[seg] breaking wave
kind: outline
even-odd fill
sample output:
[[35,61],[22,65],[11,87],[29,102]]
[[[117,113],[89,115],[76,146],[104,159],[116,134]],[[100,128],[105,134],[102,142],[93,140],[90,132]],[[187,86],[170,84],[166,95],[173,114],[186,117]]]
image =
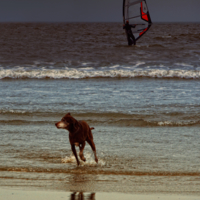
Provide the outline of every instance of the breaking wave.
[[[111,126],[130,127],[158,127],[156,126],[175,127],[194,126],[198,126],[200,125],[200,121],[199,120],[187,121],[154,121],[139,119],[141,120],[129,119],[124,120],[124,119],[115,120],[109,119],[111,120],[105,119],[96,119],[94,120],[88,120],[87,119],[88,123],[95,125],[93,126],[100,126],[104,125]],[[27,126],[34,125],[49,125],[54,126],[56,119],[54,120],[49,120],[48,119],[41,121],[21,120],[0,120],[0,125],[29,125]],[[69,163],[71,159],[72,161],[73,159],[74,158],[69,158]]]
[[69,69],[59,69],[61,70],[53,69],[17,69],[19,70],[13,69],[1,69],[0,72],[0,79],[10,78],[15,79],[44,79],[48,78],[53,79],[75,79],[98,78],[146,78],[168,78],[191,79],[200,79],[200,71],[198,70],[182,70],[178,69],[176,70],[156,69],[152,69],[146,70],[135,68],[137,69],[126,68],[118,69],[111,67],[103,69],[100,70],[92,68],[93,69],[85,69],[81,68],[77,69],[73,68]]
[[[110,112],[110,113],[105,112],[93,113],[89,112],[89,113],[85,112],[81,113],[73,112],[73,116],[78,119],[82,119],[86,121],[90,124],[94,126],[100,126],[104,125],[109,126],[132,127],[173,127],[196,126],[200,126],[200,119],[199,114],[194,113],[192,114],[185,114],[181,112],[180,113],[174,112],[166,114],[153,115],[143,114],[125,114],[121,112],[115,113]],[[3,114],[4,119],[0,119],[0,125],[22,125],[27,126],[34,125],[50,125],[54,126],[55,122],[56,122],[66,113],[55,111],[50,112],[42,111],[39,112],[35,111],[28,111],[26,112],[18,110],[14,111],[15,110],[0,110],[0,114]],[[68,160],[73,159],[72,157]],[[32,117],[35,116],[35,118]]]

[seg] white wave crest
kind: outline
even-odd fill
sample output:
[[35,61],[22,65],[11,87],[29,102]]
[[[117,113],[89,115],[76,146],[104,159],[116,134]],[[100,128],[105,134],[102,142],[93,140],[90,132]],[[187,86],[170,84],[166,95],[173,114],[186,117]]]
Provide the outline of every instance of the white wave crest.
[[173,125],[174,123],[170,121],[166,121],[162,122],[158,122],[159,127],[160,126],[164,126]]
[[[84,157],[86,158],[86,162],[83,161],[79,159],[81,167],[82,166],[104,166],[106,164],[105,161],[104,161],[101,159],[98,160],[98,165],[95,161],[93,157],[93,154],[89,153],[85,152],[87,153],[84,153]],[[63,157],[61,161],[63,163],[76,163],[76,160],[74,155],[70,155],[69,158],[67,155],[64,159]]]
[[161,126],[184,126],[193,125],[199,122],[197,121],[183,122],[176,122],[168,121],[164,121],[162,122],[158,122],[158,125]]
[[185,63],[175,63],[175,65],[185,67],[195,67],[193,65]]
[[30,69],[32,70],[26,69],[1,69],[0,72],[0,79],[8,78],[19,79],[25,78],[38,79],[50,78],[55,79],[65,79],[63,78],[72,79],[97,78],[133,78],[138,77],[159,78],[173,78],[194,79],[200,79],[200,71],[198,70],[171,70],[151,69],[147,70],[139,69],[124,69],[126,68],[118,69],[106,68],[106,70],[100,70],[96,69],[88,71],[89,70],[70,68],[72,69],[65,69],[61,70],[53,69]]
[[8,113],[15,114],[24,114],[27,112],[23,110],[15,110],[9,109],[11,110],[6,110],[2,109],[4,110],[0,110],[0,114],[10,114]]

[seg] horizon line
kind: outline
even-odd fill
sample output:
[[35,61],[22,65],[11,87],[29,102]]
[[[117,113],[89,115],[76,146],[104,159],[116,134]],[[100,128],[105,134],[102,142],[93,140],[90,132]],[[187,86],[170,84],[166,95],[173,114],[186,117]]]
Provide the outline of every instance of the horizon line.
[[[1,21],[0,19],[0,23],[123,23],[123,21]],[[200,23],[200,21],[153,21],[152,24],[170,23]]]

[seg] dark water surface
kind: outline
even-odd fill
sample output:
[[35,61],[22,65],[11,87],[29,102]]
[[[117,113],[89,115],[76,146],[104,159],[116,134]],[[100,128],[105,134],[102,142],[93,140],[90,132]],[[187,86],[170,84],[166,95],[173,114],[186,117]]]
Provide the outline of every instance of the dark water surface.
[[[199,193],[200,185],[200,93],[200,24],[154,24],[147,34],[139,40],[136,46],[132,47],[127,46],[126,38],[120,23],[71,23],[67,24],[3,23],[0,26],[0,117],[0,186],[30,186],[71,191],[136,192]],[[85,120],[95,129],[93,133],[100,164],[96,165],[91,150],[87,144],[85,151],[86,162],[77,167],[68,140],[68,132],[64,130],[57,130],[54,124],[69,111],[76,119]]]

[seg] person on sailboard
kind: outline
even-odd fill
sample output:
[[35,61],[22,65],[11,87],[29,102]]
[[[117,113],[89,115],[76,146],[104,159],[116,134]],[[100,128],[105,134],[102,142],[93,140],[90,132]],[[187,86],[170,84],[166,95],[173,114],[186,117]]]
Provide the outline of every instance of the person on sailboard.
[[130,21],[125,21],[127,22],[123,25],[123,29],[127,30],[126,31],[128,41],[128,45],[131,46],[132,44],[136,45],[136,41],[131,29],[131,28],[135,28],[135,26],[134,25],[130,25],[129,22]]

